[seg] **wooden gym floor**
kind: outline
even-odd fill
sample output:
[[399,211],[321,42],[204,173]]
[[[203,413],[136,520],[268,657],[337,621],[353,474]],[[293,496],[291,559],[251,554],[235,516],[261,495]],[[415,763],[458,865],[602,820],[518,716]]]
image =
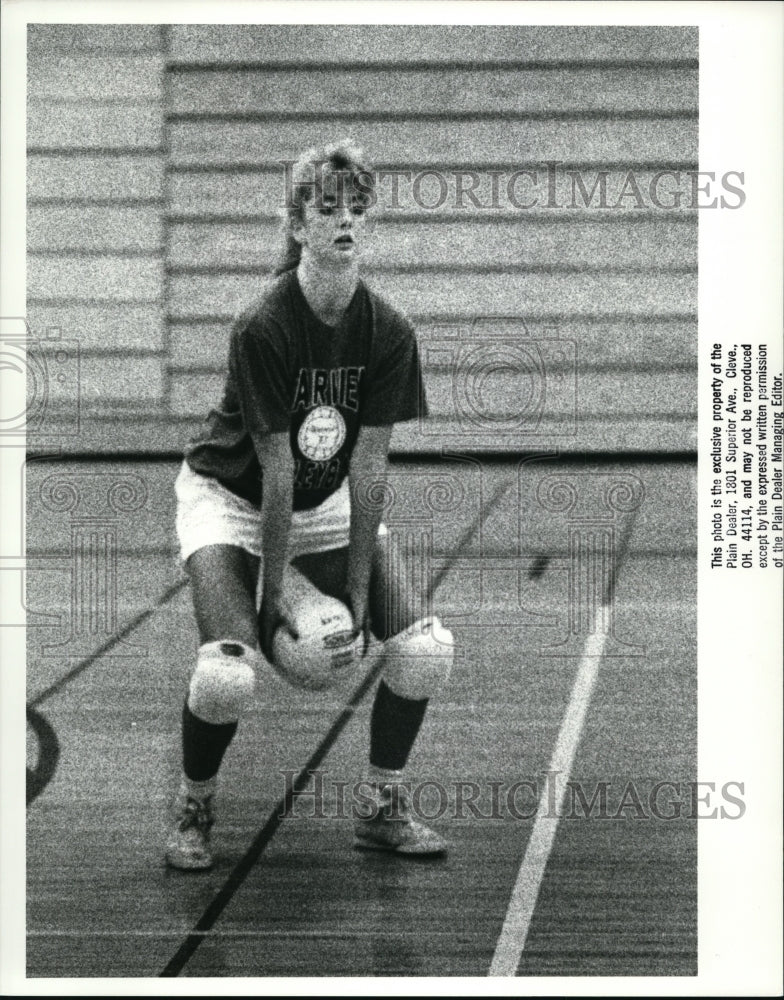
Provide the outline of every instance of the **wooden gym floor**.
[[[402,509],[389,515],[404,536],[421,489],[447,472],[447,491],[430,526],[436,609],[457,637],[459,653],[448,687],[431,704],[406,775],[421,792],[420,804],[452,846],[447,858],[425,862],[353,851],[350,789],[365,767],[372,684],[360,681],[340,694],[306,695],[289,688],[269,670],[224,762],[214,838],[219,860],[210,873],[167,871],[161,853],[179,769],[179,715],[197,644],[188,590],[174,547],[172,487],[175,463],[32,462],[28,469],[28,669],[27,968],[29,977],[284,976],[695,975],[697,963],[697,829],[685,788],[696,776],[696,583],[694,465],[653,459],[613,465],[581,462],[395,464],[392,470]],[[588,800],[606,782],[608,810],[547,812],[547,789],[561,789],[575,782]],[[588,496],[586,510],[536,506],[548,475]],[[575,533],[600,538],[602,517],[612,527],[610,558],[581,565],[574,546]],[[609,521],[594,488],[612,480],[643,487],[637,503],[618,504]],[[650,812],[652,789],[661,780],[681,784],[658,799],[663,815],[680,794],[682,817],[659,819]],[[584,610],[600,590],[607,608],[599,629],[586,628]],[[76,486],[81,506],[55,502],[62,479]],[[324,789],[324,816],[314,815],[312,770]],[[124,481],[127,501],[106,504],[114,480]]]

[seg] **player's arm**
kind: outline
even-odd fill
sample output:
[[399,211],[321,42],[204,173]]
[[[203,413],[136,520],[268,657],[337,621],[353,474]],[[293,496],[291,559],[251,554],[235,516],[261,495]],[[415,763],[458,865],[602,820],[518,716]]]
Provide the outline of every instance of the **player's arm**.
[[259,634],[262,652],[267,656],[271,655],[272,638],[276,626],[280,621],[280,600],[284,573],[287,563],[288,542],[292,511],[294,464],[287,431],[263,435],[253,440],[263,473],[263,489],[260,515],[262,532],[263,578],[262,602],[259,617]]
[[378,484],[383,483],[386,477],[388,451],[392,427],[388,425],[361,427],[353,451],[349,468],[349,483],[352,497],[348,561],[347,588],[355,625],[367,634],[369,589],[372,565],[378,530],[382,515],[382,506],[378,501]]
[[262,472],[262,500],[260,512],[263,556],[262,604],[259,616],[259,635],[262,652],[269,655],[272,635],[279,620],[279,601],[286,561],[292,509],[293,481],[293,460],[289,439],[288,388],[288,364],[285,351],[286,334],[272,322],[256,318],[251,321],[240,319],[233,330],[229,360],[230,372],[235,383],[244,426],[251,438]]

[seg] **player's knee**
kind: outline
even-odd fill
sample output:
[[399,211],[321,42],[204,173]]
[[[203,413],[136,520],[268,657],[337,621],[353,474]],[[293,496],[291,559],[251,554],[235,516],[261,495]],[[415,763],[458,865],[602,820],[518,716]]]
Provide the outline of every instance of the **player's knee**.
[[223,724],[237,721],[244,707],[252,696],[255,684],[254,666],[260,661],[260,654],[254,649],[240,642],[225,640],[205,644],[199,648],[196,668],[192,676],[188,698],[188,705],[193,714],[207,723]]
[[387,685],[395,694],[408,699],[419,700],[433,696],[450,676],[454,655],[454,643],[452,633],[442,625],[437,616],[419,621],[402,632],[387,640],[384,646],[384,659],[383,678]]

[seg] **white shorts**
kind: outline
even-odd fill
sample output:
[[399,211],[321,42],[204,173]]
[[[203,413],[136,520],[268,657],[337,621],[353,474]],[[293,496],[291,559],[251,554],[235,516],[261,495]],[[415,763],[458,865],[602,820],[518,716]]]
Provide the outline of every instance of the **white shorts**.
[[[175,484],[177,501],[176,526],[183,562],[193,553],[204,546],[222,544],[237,546],[258,557],[262,557],[260,511],[247,501],[235,495],[215,479],[195,472],[184,462]],[[350,503],[348,484],[345,479],[340,488],[317,507],[293,512],[289,537],[289,558],[345,547],[349,543]],[[382,525],[379,533],[386,533]]]

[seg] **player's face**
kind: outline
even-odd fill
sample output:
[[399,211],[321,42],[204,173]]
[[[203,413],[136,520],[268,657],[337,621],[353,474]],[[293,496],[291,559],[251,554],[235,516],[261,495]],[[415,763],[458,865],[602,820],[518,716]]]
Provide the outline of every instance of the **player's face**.
[[361,247],[365,226],[365,200],[361,192],[355,191],[351,184],[329,183],[329,177],[322,188],[317,190],[315,198],[303,204],[303,221],[296,235],[303,245],[308,247],[310,253],[322,263],[340,266],[346,266],[356,261]]

